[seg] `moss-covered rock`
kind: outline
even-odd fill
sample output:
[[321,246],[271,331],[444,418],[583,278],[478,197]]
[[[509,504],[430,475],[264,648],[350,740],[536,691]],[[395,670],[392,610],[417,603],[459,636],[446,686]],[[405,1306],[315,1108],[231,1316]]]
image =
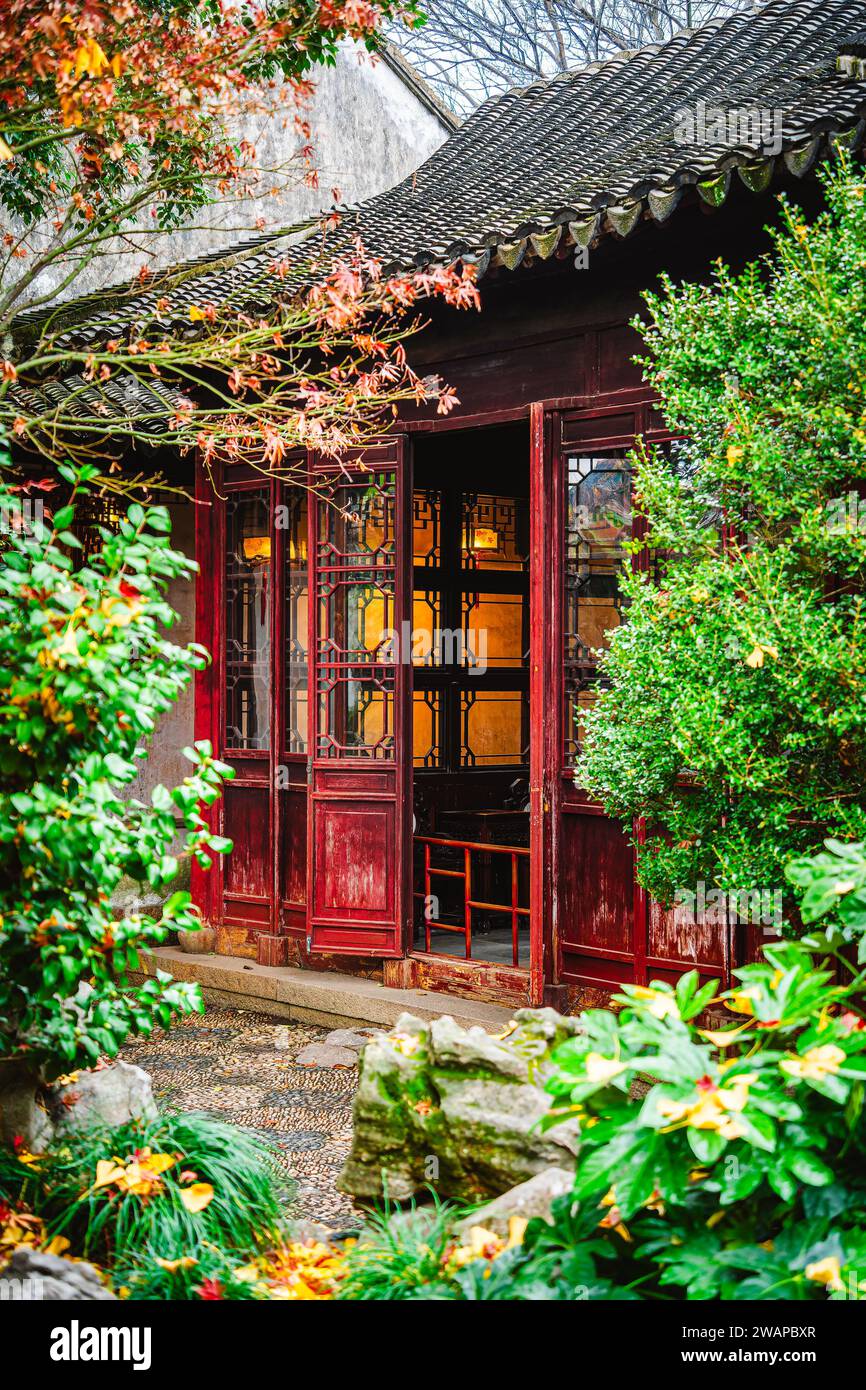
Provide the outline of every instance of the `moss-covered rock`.
[[385,1196],[402,1201],[430,1186],[442,1197],[474,1202],[494,1197],[551,1166],[574,1168],[579,1128],[567,1122],[543,1133],[538,1124],[550,1105],[543,1088],[552,1049],[579,1029],[579,1020],[561,1016],[549,1009],[518,1011],[506,1031],[495,1038],[480,1028],[462,1029],[449,1015],[426,1023],[409,1014],[402,1015],[393,1029],[369,1042],[362,1053],[359,1085],[353,1108],[353,1145],[337,1186],[363,1203]]

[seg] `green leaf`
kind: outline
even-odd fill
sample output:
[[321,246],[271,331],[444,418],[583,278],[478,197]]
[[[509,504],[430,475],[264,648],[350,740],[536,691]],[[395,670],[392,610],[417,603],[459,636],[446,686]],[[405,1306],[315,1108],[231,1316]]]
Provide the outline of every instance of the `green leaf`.
[[832,1169],[812,1152],[804,1149],[796,1149],[784,1154],[784,1160],[788,1168],[799,1180],[812,1186],[823,1186],[833,1182],[834,1176]]

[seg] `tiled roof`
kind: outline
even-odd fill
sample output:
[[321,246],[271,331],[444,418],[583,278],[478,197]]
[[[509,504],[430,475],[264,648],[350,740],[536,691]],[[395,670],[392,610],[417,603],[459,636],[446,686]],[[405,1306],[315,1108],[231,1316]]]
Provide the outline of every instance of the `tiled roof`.
[[708,186],[738,165],[757,183],[767,175],[748,172],[761,158],[754,147],[712,142],[712,129],[697,144],[682,143],[677,114],[682,111],[696,113],[699,101],[723,111],[780,111],[782,150],[798,173],[820,152],[814,137],[856,126],[866,110],[866,85],[859,70],[842,73],[837,60],[866,29],[866,5],[860,0],[773,0],[760,10],[742,12],[696,31],[685,31],[664,44],[626,53],[489,100],[408,180],[357,208],[355,215],[366,245],[385,262],[406,266],[519,243],[532,233],[539,238],[571,223],[580,241],[602,229],[601,212],[615,231],[628,232],[646,206],[659,220],[668,214],[679,189],[697,183],[709,201],[719,201],[722,189]]
[[[411,176],[390,190],[345,210],[333,249],[358,235],[388,269],[474,258],[482,274],[491,260],[513,269],[523,258],[546,257],[566,245],[586,246],[605,231],[626,236],[644,216],[663,222],[690,184],[712,205],[723,201],[734,172],[755,192],[767,187],[777,158],[799,175],[810,169],[830,138],[862,139],[866,109],[866,0],[772,0],[760,9],[741,12],[696,31],[684,31],[666,43],[619,55],[488,100]],[[257,281],[277,253],[302,264],[307,254],[296,228],[290,238],[273,235],[183,269],[181,283],[169,290],[173,312],[184,318],[192,302],[243,300],[245,287]],[[118,335],[123,325],[149,309],[155,294],[125,295],[111,311],[93,314],[91,304],[71,305],[67,342]],[[712,110],[747,113],[757,109],[780,113],[780,143],[761,146],[718,138],[712,127]],[[680,113],[696,114],[704,103],[704,128],[695,128],[695,143],[685,139]],[[39,316],[21,316],[20,327],[38,331]]]
[[166,416],[176,414],[190,403],[186,393],[157,380],[145,383],[128,373],[120,373],[106,382],[91,383],[77,373],[63,379],[44,381],[37,388],[20,381],[12,390],[11,397],[17,408],[44,415],[53,409],[61,414],[65,421],[78,420],[90,423],[103,419],[108,427],[112,420],[135,419],[137,428],[147,433],[152,426],[157,434],[163,430]]

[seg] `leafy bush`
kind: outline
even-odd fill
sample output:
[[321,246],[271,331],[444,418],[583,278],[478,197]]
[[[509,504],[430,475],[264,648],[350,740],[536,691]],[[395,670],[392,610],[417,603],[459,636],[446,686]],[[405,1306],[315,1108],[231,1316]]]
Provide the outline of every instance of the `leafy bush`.
[[736,276],[720,265],[711,285],[666,285],[649,297],[646,370],[671,429],[686,440],[673,450],[639,450],[634,460],[636,501],[647,520],[647,539],[632,548],[650,562],[622,579],[629,619],[615,632],[601,666],[608,684],[587,719],[586,747],[577,776],[630,831],[635,817],[645,817],[646,841],[636,845],[639,878],[665,904],[702,882],[728,893],[784,890],[782,867],[792,857],[817,850],[825,838],[866,838],[866,627],[862,617],[866,572],[866,505],[860,496],[866,468],[866,195],[863,171],[842,157],[822,174],[829,208],[811,226],[786,202],[772,255]]
[[596,1274],[593,1254],[604,1250],[604,1242],[594,1237],[595,1218],[580,1214],[572,1197],[555,1202],[556,1224],[512,1218],[508,1239],[478,1224],[457,1239],[455,1223],[467,1213],[437,1199],[434,1192],[432,1204],[405,1209],[389,1204],[369,1217],[356,1240],[347,1246],[344,1276],[337,1289],[337,1298],[351,1300],[521,1301],[570,1300],[577,1296],[622,1299],[632,1295]]
[[802,922],[811,927],[819,923],[823,924],[823,936],[812,930],[816,945],[821,942],[836,951],[845,946],[856,946],[856,957],[860,965],[866,964],[866,846],[861,842],[845,843],[830,839],[825,842],[825,851],[816,855],[798,857],[787,866],[786,875],[802,895],[799,910]]
[[416,1207],[414,1201],[406,1211],[388,1203],[381,1209],[370,1214],[358,1238],[347,1251],[345,1277],[340,1286],[339,1298],[355,1300],[406,1300],[419,1296],[419,1291],[440,1281],[447,1251],[451,1243],[450,1224],[457,1214],[457,1209],[440,1202],[434,1192],[432,1205]]
[[[20,1202],[40,1219],[46,1244],[63,1237],[72,1253],[109,1268],[115,1285],[127,1287],[133,1297],[165,1298],[194,1297],[206,1281],[219,1281],[222,1297],[252,1297],[244,1280],[235,1280],[232,1271],[281,1241],[286,1182],[279,1174],[273,1151],[253,1134],[202,1113],[166,1115],[150,1122],[134,1121],[113,1130],[89,1130],[63,1138],[41,1155],[0,1150],[0,1196],[14,1209]],[[244,1286],[233,1292],[235,1282]]]
[[[573,1191],[553,1203],[551,1222],[535,1219],[506,1242],[478,1226],[460,1248],[451,1230],[455,1214],[442,1207],[406,1215],[386,1210],[367,1225],[349,1259],[340,1297],[467,1300],[772,1299],[866,1299],[866,971],[850,964],[851,945],[866,938],[866,846],[829,842],[824,853],[791,864],[788,876],[803,894],[800,912],[804,923],[821,923],[802,939],[766,945],[761,962],[738,969],[736,987],[718,996],[716,981],[701,985],[695,970],[671,985],[627,986],[613,1000],[619,1011],[596,1009],[582,1014],[583,1031],[558,1046],[547,1088],[553,1100],[545,1127],[576,1117],[582,1136]],[[724,1007],[732,1021],[712,1017]]]
[[[820,1297],[830,1290],[851,1294],[866,1277],[866,1132],[862,1112],[866,1071],[866,1027],[860,1012],[861,979],[843,986],[798,942],[765,947],[763,962],[737,970],[738,985],[720,998],[740,1019],[731,1029],[699,1028],[698,1016],[713,1000],[715,985],[699,988],[695,971],[683,976],[675,989],[658,982],[649,987],[625,986],[619,1014],[595,1009],[584,1014],[586,1031],[557,1050],[558,1073],[547,1083],[556,1103],[549,1120],[578,1115],[582,1139],[573,1199],[593,1213],[617,1281],[632,1280],[643,1262],[648,1286],[692,1297]],[[639,1080],[649,1087],[645,1096],[636,1100],[632,1089]]]
[[54,1074],[116,1052],[128,1034],[168,1025],[174,1013],[202,1008],[197,986],[174,984],[164,972],[133,989],[127,986],[126,972],[139,966],[138,947],[163,942],[169,927],[197,927],[188,892],[172,894],[159,920],[134,912],[115,921],[110,896],[124,874],[165,890],[177,874],[175,812],[184,818],[187,847],[204,867],[232,846],[209,831],[201,809],[212,804],[231,769],[214,760],[208,743],[185,750],[195,769],[178,788],[155,787],[150,806],[123,796],[122,786],[135,777],[146,741],[206,656],[197,647],[179,648],[164,638],[177,617],[163,598],[166,580],[193,572],[195,565],[169,546],[170,521],[165,507],[131,505],[116,534],[100,526],[101,548],[77,565],[73,559],[81,545],[72,530],[76,503],[93,470],[64,470],[73,486],[71,502],[56,512],[51,523],[26,525],[20,497],[0,480],[0,511],[9,526],[0,555],[0,1051]]

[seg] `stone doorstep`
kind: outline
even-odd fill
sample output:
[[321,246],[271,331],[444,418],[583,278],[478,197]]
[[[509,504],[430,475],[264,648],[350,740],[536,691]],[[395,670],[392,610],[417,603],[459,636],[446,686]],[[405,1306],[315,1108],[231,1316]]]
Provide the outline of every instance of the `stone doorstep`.
[[136,975],[140,979],[162,968],[179,981],[198,982],[207,1003],[256,1012],[291,1021],[311,1023],[330,1028],[357,1025],[390,1028],[405,1010],[426,1021],[447,1014],[466,1029],[478,1024],[489,1032],[498,1032],[510,1019],[514,1010],[487,1002],[470,1000],[426,990],[390,988],[377,981],[342,974],[289,967],[265,967],[242,958],[219,955],[193,955],[172,947],[162,947],[141,954],[143,970]]

